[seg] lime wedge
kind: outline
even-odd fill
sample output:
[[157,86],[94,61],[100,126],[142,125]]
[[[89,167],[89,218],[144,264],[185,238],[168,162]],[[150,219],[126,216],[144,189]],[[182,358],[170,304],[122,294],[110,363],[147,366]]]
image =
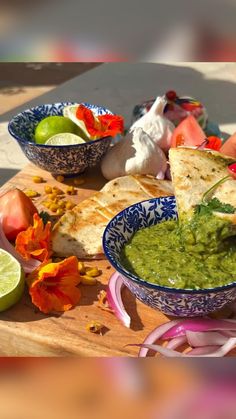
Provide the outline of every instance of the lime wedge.
[[55,145],[59,146],[68,145],[81,144],[86,142],[84,139],[74,134],[68,133],[61,133],[63,134],[58,134],[53,136],[46,141],[45,145]]
[[24,274],[20,264],[11,254],[0,248],[0,312],[6,310],[18,302],[22,295],[24,290]]
[[[68,118],[77,125],[78,129],[78,134],[82,136],[87,141],[91,140],[91,137],[88,131],[87,130],[85,123],[81,120],[79,120],[76,116],[76,112],[79,105],[79,104],[75,105],[71,105],[67,106],[63,109],[63,116]],[[95,118],[96,120],[96,115]]]

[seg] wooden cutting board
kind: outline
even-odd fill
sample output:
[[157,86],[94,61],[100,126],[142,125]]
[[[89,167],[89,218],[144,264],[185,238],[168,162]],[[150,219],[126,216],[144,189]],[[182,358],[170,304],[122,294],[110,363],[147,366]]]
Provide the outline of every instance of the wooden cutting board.
[[[138,347],[126,347],[126,344],[141,343],[149,332],[160,324],[169,320],[167,316],[160,312],[150,308],[139,301],[125,288],[123,298],[124,304],[132,320],[130,329],[126,328],[112,313],[101,310],[96,304],[97,296],[100,290],[104,289],[112,273],[113,269],[106,260],[95,261],[85,263],[90,266],[97,266],[102,272],[96,286],[88,286],[80,285],[82,294],[80,302],[76,308],[57,316],[40,313],[33,305],[26,289],[25,294],[21,301],[13,307],[0,315],[0,355],[19,356],[63,356],[67,355],[84,356],[138,356]],[[16,187],[24,191],[31,189],[38,191],[40,196],[33,200],[39,211],[44,210],[42,203],[45,199],[44,185],[56,186],[65,191],[67,186],[73,184],[73,179],[66,180],[62,183],[57,182],[48,172],[39,169],[33,165],[28,165],[20,172],[3,186],[0,190]],[[81,186],[77,187],[77,194],[69,198],[77,203],[87,198],[102,187],[106,182],[97,168],[77,177],[85,181]],[[86,330],[86,326],[92,319],[104,324],[104,335],[94,334]],[[45,183],[35,184],[31,178],[36,175],[44,179]],[[236,351],[231,353],[233,355]]]

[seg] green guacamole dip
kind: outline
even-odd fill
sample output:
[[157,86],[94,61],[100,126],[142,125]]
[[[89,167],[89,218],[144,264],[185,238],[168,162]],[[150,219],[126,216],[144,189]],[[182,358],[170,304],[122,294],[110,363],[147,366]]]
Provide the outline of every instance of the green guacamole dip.
[[137,231],[131,239],[124,247],[121,254],[121,262],[128,271],[149,282],[164,286],[186,289],[197,289],[210,288],[228,284],[236,280],[236,240],[233,236],[236,232],[230,222],[210,214],[195,215],[190,222],[186,222],[179,225],[178,221],[171,220]]

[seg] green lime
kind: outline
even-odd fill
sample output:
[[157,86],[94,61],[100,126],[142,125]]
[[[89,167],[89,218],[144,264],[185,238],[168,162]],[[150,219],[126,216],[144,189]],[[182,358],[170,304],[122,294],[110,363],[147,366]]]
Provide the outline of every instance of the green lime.
[[36,143],[41,144],[45,144],[46,141],[53,136],[60,133],[72,133],[77,134],[77,127],[69,118],[61,116],[50,116],[40,121],[35,130],[35,139]]
[[24,290],[24,274],[20,264],[11,254],[7,252],[0,248],[0,312],[6,310],[18,302],[22,295]]
[[85,140],[78,136],[74,134],[68,133],[61,133],[63,134],[59,134],[55,135],[47,140],[45,144],[46,145],[67,145],[80,144],[85,143]]

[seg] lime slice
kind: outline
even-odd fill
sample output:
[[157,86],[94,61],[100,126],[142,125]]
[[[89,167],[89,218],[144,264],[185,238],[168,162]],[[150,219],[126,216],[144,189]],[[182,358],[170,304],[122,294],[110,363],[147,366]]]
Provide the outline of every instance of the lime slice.
[[59,146],[66,145],[81,144],[86,142],[84,139],[76,135],[69,133],[61,133],[63,134],[58,134],[53,136],[46,141],[45,145],[55,145]]
[[35,134],[34,137],[37,144],[45,144],[48,139],[57,134],[64,133],[69,133],[78,134],[78,129],[77,125],[72,122],[71,119],[67,118],[63,116],[49,116],[40,121],[37,126],[35,130]]
[[67,106],[63,109],[63,116],[68,118],[77,125],[78,129],[78,135],[79,135],[85,139],[87,141],[91,140],[91,137],[86,127],[84,122],[76,117],[76,112],[79,105],[79,104],[75,105],[71,105]]
[[6,310],[18,302],[22,295],[24,290],[24,274],[20,264],[12,255],[4,250],[0,249],[0,312]]

